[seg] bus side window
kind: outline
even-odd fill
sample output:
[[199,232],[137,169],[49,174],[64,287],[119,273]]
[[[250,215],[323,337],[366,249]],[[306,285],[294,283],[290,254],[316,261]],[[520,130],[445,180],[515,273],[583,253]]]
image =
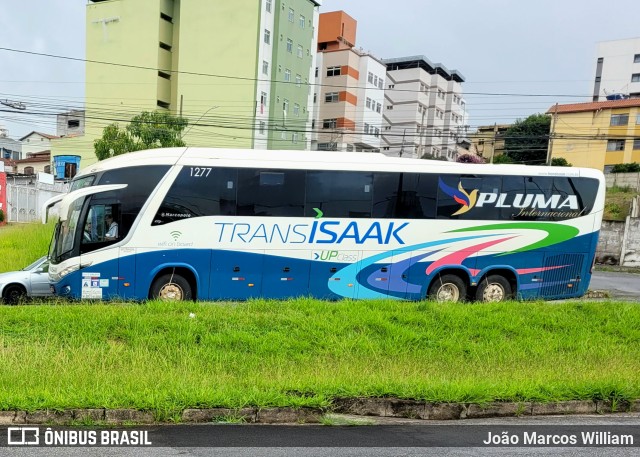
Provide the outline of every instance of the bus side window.
[[311,170],[307,172],[305,216],[316,216],[315,208],[321,210],[326,217],[371,218],[374,191],[373,172],[367,172]]
[[304,193],[305,171],[301,170],[272,170],[250,169],[238,169],[237,214],[247,216],[266,216],[299,217],[304,215]]

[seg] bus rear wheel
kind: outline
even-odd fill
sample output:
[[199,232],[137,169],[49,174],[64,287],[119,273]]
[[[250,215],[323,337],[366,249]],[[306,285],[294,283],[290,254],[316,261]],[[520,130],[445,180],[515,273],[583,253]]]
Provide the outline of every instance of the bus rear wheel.
[[150,298],[165,301],[185,301],[192,300],[192,290],[188,281],[178,274],[166,274],[158,277],[153,283],[151,289]]
[[429,287],[428,298],[438,302],[457,302],[462,301],[465,299],[467,292],[467,287],[464,281],[458,276],[451,274],[446,274],[436,278]]
[[512,291],[511,286],[508,280],[502,276],[498,275],[490,275],[483,279],[478,286],[476,293],[476,300],[483,302],[500,302],[505,301],[511,298]]

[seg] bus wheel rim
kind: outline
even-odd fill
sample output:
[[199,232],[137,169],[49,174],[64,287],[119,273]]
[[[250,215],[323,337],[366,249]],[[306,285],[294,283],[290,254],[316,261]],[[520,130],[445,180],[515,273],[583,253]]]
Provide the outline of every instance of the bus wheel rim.
[[447,283],[441,285],[437,292],[436,296],[438,301],[458,301],[459,297],[459,292],[458,287],[453,284]]
[[183,300],[183,292],[181,288],[177,284],[173,283],[168,283],[161,288],[159,292],[159,298],[166,300]]
[[489,302],[503,301],[505,297],[505,293],[504,289],[500,284],[496,283],[490,283],[486,288],[483,294],[483,300]]

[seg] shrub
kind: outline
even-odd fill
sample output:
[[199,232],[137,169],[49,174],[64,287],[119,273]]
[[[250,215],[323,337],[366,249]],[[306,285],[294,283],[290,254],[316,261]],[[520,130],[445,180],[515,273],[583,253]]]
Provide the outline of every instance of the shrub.
[[573,165],[564,158],[560,157],[555,157],[557,158],[552,158],[551,163],[552,166],[562,166],[569,167]]
[[634,162],[632,163],[626,163],[618,164],[614,165],[611,171],[611,173],[621,173],[640,172],[640,164]]
[[481,164],[485,163],[485,160],[481,157],[477,155],[473,154],[460,154],[456,160],[456,162],[461,163],[466,163]]

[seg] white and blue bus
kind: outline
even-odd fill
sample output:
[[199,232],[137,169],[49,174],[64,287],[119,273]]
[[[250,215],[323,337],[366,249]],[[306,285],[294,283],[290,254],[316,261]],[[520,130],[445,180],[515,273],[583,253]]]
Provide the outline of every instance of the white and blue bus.
[[376,298],[499,301],[507,299],[555,299],[582,296],[588,289],[603,210],[605,188],[602,172],[584,168],[462,164],[448,162],[391,158],[378,154],[284,151],[258,151],[197,148],[173,148],[136,152],[105,160],[79,172],[60,204],[60,216],[50,248],[50,280],[57,295],[81,299],[243,300],[253,297],[280,298],[308,296],[324,299],[372,299]]

